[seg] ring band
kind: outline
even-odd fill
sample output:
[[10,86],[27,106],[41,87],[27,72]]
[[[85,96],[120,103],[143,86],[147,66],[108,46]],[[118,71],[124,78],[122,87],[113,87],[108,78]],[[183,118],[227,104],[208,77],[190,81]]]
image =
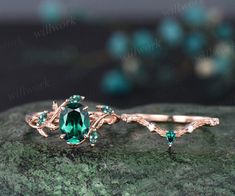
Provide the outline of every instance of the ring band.
[[[74,95],[67,99],[59,106],[56,102],[53,102],[52,111],[48,112],[49,111],[38,112],[31,115],[26,115],[25,119],[29,126],[37,130],[39,134],[45,137],[49,137],[45,129],[47,128],[51,131],[60,130],[60,138],[66,140],[67,144],[73,146],[77,146],[88,140],[93,147],[98,140],[99,136],[98,131],[105,123],[111,125],[120,121],[123,121],[127,123],[135,122],[148,128],[151,132],[155,132],[167,139],[169,147],[171,147],[175,139],[187,133],[192,133],[196,129],[205,125],[214,126],[219,125],[219,119],[217,118],[196,116],[172,115],[148,114],[123,114],[119,115],[114,112],[111,107],[103,105],[96,105],[97,111],[88,111],[88,106],[84,106],[80,103],[86,98],[79,95]],[[185,126],[176,130],[168,130],[161,128],[153,122],[164,122],[185,123]]]

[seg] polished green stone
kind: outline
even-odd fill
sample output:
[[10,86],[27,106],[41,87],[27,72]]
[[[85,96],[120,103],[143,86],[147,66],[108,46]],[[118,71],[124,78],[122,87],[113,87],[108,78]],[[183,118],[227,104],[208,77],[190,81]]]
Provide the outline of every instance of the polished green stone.
[[89,139],[91,144],[94,144],[98,141],[99,135],[97,132],[92,132],[90,135]]
[[176,135],[174,131],[170,130],[166,133],[166,138],[167,138],[169,146],[171,146],[173,143],[176,137]]
[[111,114],[113,111],[111,107],[107,106],[104,106],[101,108],[102,112],[103,112],[107,114]]
[[83,98],[79,95],[74,95],[70,97],[69,100],[68,105],[70,108],[74,108],[74,109],[78,107],[80,102],[82,99]]
[[47,119],[47,112],[44,112],[40,114],[38,119],[37,126],[41,126],[44,122],[45,124],[45,122]]
[[83,105],[79,103],[76,104],[77,108],[73,103],[72,105],[68,104],[65,108],[66,109],[62,111],[60,115],[60,120],[59,125],[61,133],[66,135],[65,136],[64,139],[70,144],[78,144],[82,141],[84,140],[85,136],[88,132],[90,127],[90,121],[88,112],[85,110]]

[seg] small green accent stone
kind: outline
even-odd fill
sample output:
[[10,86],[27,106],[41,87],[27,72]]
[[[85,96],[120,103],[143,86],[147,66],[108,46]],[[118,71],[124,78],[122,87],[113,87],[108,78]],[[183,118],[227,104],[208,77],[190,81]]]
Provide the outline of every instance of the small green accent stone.
[[44,122],[45,124],[45,122],[47,119],[47,112],[42,112],[44,113],[41,113],[38,119],[37,126],[41,126]]
[[111,107],[107,106],[104,106],[101,108],[102,112],[103,112],[107,114],[109,114],[113,113],[113,111]]
[[92,132],[90,135],[89,139],[91,144],[94,144],[98,141],[99,135],[97,132]]
[[70,107],[75,109],[76,108],[79,106],[79,103],[82,99],[80,95],[74,95],[70,97],[69,100],[68,104],[66,104]]
[[166,133],[167,141],[168,139],[168,144],[171,146],[173,143],[176,137],[176,135],[174,131],[170,130]]
[[84,140],[85,139],[85,135],[88,133],[90,126],[90,121],[88,112],[83,110],[84,106],[82,104],[78,103],[76,108],[74,104],[70,105],[69,103],[65,108],[65,110],[61,112],[60,117],[59,125],[61,133],[66,135],[65,136],[64,139],[70,144],[78,144]]

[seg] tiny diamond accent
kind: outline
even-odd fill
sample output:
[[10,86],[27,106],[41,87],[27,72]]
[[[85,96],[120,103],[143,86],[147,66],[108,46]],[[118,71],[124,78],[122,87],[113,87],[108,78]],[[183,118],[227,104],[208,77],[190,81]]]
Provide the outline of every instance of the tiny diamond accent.
[[153,123],[150,123],[148,126],[148,128],[151,132],[155,130],[156,127],[155,126]]
[[187,131],[188,133],[192,133],[194,129],[195,128],[191,125],[190,125],[187,127]]

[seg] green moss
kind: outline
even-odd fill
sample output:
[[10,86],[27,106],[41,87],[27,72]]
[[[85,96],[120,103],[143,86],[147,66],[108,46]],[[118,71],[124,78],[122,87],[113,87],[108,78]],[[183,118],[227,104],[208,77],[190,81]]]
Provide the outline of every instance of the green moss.
[[186,194],[190,192],[193,194],[202,193],[215,194],[224,194],[229,195],[235,192],[235,188],[232,186],[235,175],[235,156],[231,155],[224,157],[223,154],[215,153],[211,154],[205,153],[198,155],[193,155],[190,153],[178,153],[174,159],[166,153],[155,151],[124,153],[122,149],[114,151],[110,149],[97,153],[92,151],[86,153],[82,152],[82,158],[78,153],[73,159],[69,158],[74,150],[69,150],[65,152],[55,151],[49,147],[42,151],[40,146],[26,144],[24,145],[18,142],[12,143],[7,142],[3,145],[0,152],[1,161],[0,178],[2,192],[6,194],[17,194],[24,193],[33,194],[38,193],[52,195],[59,195],[64,194],[71,195],[75,194],[84,195],[108,195],[112,194],[133,195],[144,193],[148,195],[155,195],[156,191],[163,195]]

